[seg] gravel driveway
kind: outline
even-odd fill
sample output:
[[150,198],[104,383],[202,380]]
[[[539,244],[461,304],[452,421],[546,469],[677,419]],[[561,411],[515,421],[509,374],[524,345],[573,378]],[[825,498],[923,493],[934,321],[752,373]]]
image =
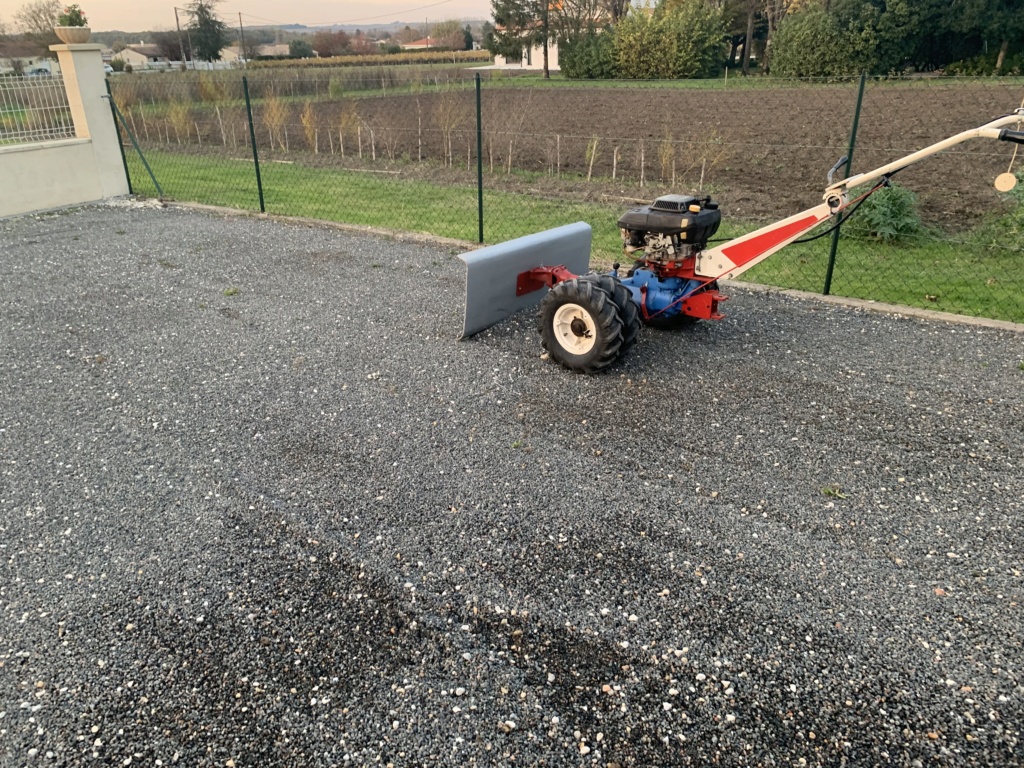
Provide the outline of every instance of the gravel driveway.
[[177,209],[102,207],[0,222],[3,374],[0,383],[0,764],[250,766],[1020,765],[1024,751],[1024,588],[1024,334],[884,315],[770,294],[734,291],[726,320],[678,333],[644,331],[634,352],[607,375],[578,377],[542,359],[533,315],[520,315],[468,341],[459,341],[464,274],[451,249],[305,226]]

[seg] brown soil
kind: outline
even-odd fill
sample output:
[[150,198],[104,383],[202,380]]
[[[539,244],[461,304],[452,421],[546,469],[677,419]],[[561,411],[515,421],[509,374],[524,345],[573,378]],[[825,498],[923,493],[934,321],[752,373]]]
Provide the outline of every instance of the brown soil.
[[[742,83],[722,89],[583,85],[544,88],[488,85],[483,92],[485,186],[569,199],[647,200],[669,191],[712,194],[730,217],[775,219],[819,203],[828,170],[846,150],[857,97],[857,84],[751,86]],[[288,101],[284,132],[287,146],[270,152],[265,110],[257,104],[257,136],[263,153],[303,163],[360,165],[453,183],[475,184],[475,93],[470,89],[313,103],[315,120],[302,123],[303,101]],[[946,80],[871,83],[866,90],[854,158],[854,171],[868,170],[1008,112],[1022,103],[1024,85],[1019,80],[959,82]],[[979,139],[901,173],[896,181],[918,193],[924,219],[952,233],[964,228],[1001,203],[991,182],[1011,164],[1012,145]],[[219,119],[206,110],[193,124],[202,130],[204,152],[245,141],[244,112],[225,109]],[[227,134],[217,119],[238,125]],[[346,158],[341,158],[340,137],[344,138]],[[346,110],[351,115],[346,128],[341,127]]]

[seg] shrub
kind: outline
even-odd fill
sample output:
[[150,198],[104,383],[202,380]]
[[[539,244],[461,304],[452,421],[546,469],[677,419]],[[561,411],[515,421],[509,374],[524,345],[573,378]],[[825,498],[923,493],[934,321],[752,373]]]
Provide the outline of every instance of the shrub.
[[661,7],[669,9],[664,18],[666,29],[676,43],[672,74],[676,78],[708,78],[718,76],[725,62],[727,50],[725,41],[727,33],[722,10],[716,10],[701,0],[684,0],[673,5],[667,4]]
[[1018,184],[1009,192],[1000,194],[1006,205],[1005,209],[989,218],[976,230],[975,235],[976,239],[980,244],[988,246],[1022,248],[1024,241],[1024,171],[1017,174]]
[[610,79],[617,76],[615,58],[615,36],[610,30],[602,33],[591,32],[572,39],[561,41],[559,48],[559,61],[563,76],[572,79]]
[[834,77],[854,74],[858,68],[852,58],[851,48],[844,39],[835,17],[821,9],[815,9],[789,16],[782,22],[773,38],[770,65],[772,75],[787,77]]
[[996,74],[995,67],[997,59],[997,52],[986,54],[949,64],[945,69],[945,73],[950,75],[971,76],[989,76],[997,74],[1001,76],[1018,76],[1024,73],[1024,52],[1007,56],[1000,71]]
[[919,234],[923,227],[917,208],[918,201],[917,196],[912,190],[893,184],[874,193],[861,204],[854,219],[859,226],[850,227],[849,235],[866,235],[874,239],[890,242]]
[[618,76],[627,79],[663,79],[671,77],[674,51],[674,42],[666,30],[664,22],[645,13],[634,13],[626,16],[615,28],[615,57]]

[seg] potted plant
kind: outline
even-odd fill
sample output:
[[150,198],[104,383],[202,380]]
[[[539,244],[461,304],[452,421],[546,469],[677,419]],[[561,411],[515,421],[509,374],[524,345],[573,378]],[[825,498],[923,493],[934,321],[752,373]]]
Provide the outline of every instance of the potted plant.
[[57,18],[57,24],[53,30],[60,40],[66,44],[79,44],[88,42],[91,33],[86,16],[78,4],[72,4],[64,8]]

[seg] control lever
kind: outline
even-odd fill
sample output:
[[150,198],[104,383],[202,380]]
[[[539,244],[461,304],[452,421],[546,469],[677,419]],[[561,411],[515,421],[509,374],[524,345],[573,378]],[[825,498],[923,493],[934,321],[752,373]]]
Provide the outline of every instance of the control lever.
[[827,180],[830,185],[833,183],[833,178],[835,174],[839,169],[842,166],[848,162],[849,156],[845,155],[840,158],[830,170],[827,175]]

